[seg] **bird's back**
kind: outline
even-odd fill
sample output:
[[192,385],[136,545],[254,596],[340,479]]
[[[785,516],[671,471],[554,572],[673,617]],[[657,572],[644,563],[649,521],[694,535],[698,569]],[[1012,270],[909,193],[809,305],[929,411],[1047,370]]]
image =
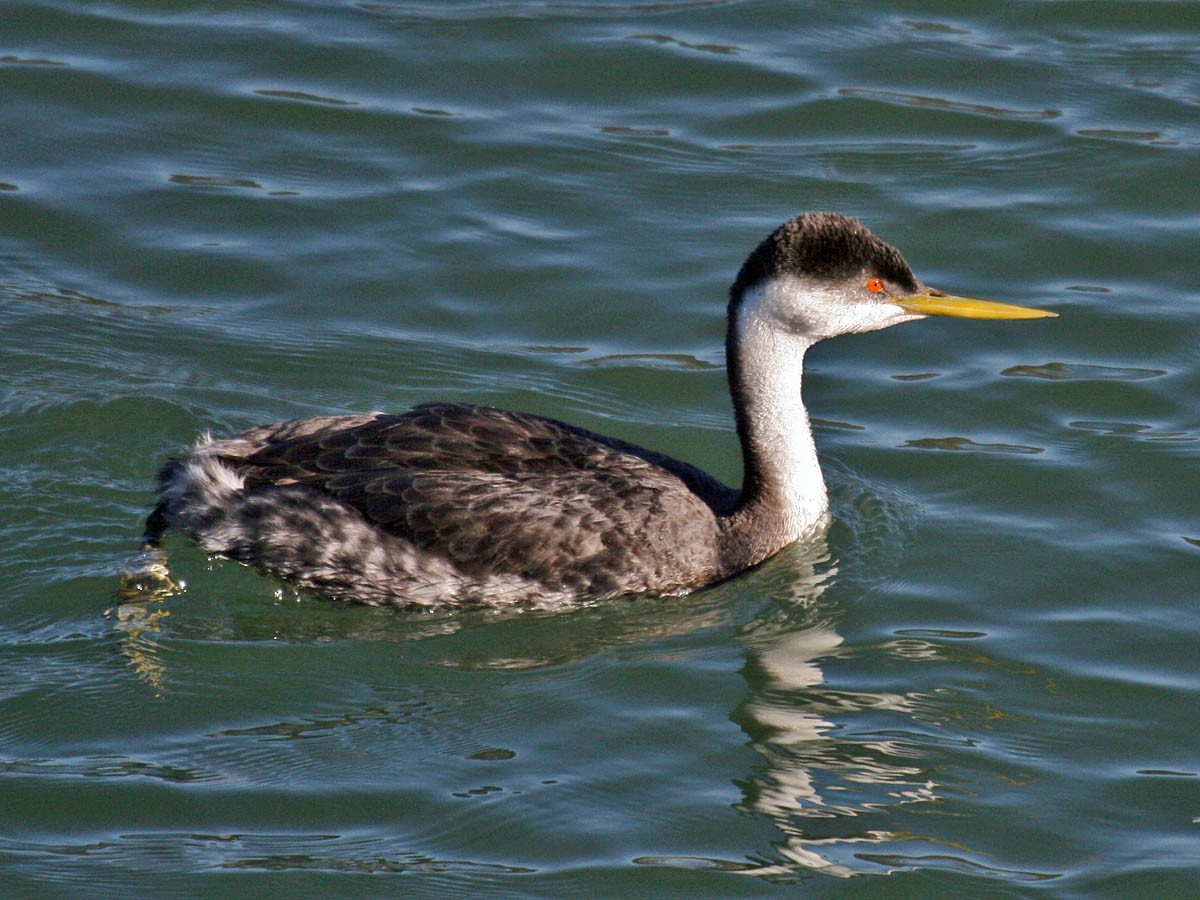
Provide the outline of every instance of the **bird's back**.
[[206,547],[347,599],[398,604],[539,602],[544,596],[603,597],[649,590],[665,593],[685,590],[721,578],[718,514],[732,505],[735,493],[698,469],[665,456],[553,420],[478,406],[430,403],[401,414],[306,419],[254,429],[232,440],[205,443],[167,467],[163,473],[165,517],[193,534]]

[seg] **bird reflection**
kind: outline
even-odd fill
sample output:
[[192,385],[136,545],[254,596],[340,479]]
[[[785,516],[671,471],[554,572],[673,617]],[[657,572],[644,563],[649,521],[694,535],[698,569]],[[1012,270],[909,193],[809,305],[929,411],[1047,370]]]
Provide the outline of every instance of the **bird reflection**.
[[156,547],[139,553],[125,564],[117,594],[117,605],[106,611],[106,616],[114,620],[114,629],[120,636],[120,650],[135,672],[161,697],[166,685],[166,667],[160,652],[160,641],[166,618],[171,614],[165,605],[165,600],[183,588],[172,580],[166,566],[165,554]]
[[839,720],[865,708],[906,713],[907,701],[899,695],[853,695],[822,688],[825,680],[819,661],[836,656],[843,639],[830,625],[817,625],[800,630],[769,626],[753,630],[743,639],[749,655],[746,673],[752,692],[733,715],[752,740],[752,746],[762,757],[765,765],[740,784],[745,796],[738,809],[770,818],[784,837],[750,866],[739,871],[762,876],[786,876],[801,868],[846,877],[866,871],[880,872],[878,866],[861,867],[863,846],[910,838],[866,824],[881,817],[880,812],[895,805],[936,800],[935,786],[925,768],[896,756],[896,748],[885,740],[861,740],[849,735]]
[[[464,669],[536,669],[586,659],[608,647],[670,640],[713,627],[733,631],[745,654],[746,697],[729,715],[744,731],[759,760],[746,775],[728,772],[742,793],[735,810],[769,822],[779,837],[735,860],[660,856],[636,858],[642,864],[693,867],[700,865],[776,880],[789,880],[809,871],[844,877],[904,866],[901,845],[925,841],[921,836],[894,830],[898,807],[938,800],[929,768],[903,736],[919,712],[904,694],[847,690],[844,678],[827,681],[826,671],[850,656],[835,626],[842,609],[823,597],[839,576],[824,543],[791,549],[738,585],[729,586],[737,599],[718,589],[665,603],[655,599],[602,605],[568,614],[397,616],[392,611],[364,608],[355,615],[322,616],[331,605],[318,601],[300,617],[290,605],[253,604],[258,614],[238,618],[232,632],[241,638],[281,637],[301,642],[337,638],[407,642],[429,663]],[[181,590],[151,558],[126,573],[119,605],[109,612],[128,663],[161,696],[169,686],[160,644],[169,636],[167,599]],[[480,654],[478,634],[482,628],[495,652]],[[748,616],[747,601],[758,607]]]

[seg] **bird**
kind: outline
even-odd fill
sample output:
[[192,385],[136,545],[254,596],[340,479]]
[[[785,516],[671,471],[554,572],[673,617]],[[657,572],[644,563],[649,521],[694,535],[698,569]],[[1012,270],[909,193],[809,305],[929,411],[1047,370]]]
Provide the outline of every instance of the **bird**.
[[169,530],[183,530],[207,552],[250,565],[293,586],[339,601],[422,610],[560,606],[632,595],[678,596],[729,579],[798,541],[818,541],[830,524],[829,501],[801,389],[805,353],[818,341],[843,334],[868,332],[931,316],[1025,320],[1057,315],[1049,311],[946,294],[920,282],[899,251],[874,235],[859,220],[834,212],[807,212],[786,220],[748,254],[729,290],[725,342],[727,371],[743,465],[742,486],[729,487],[701,469],[663,453],[542,416],[462,403],[431,402],[397,413],[322,416],[256,427],[228,439],[205,436],[163,466],[158,476],[159,500],[146,521],[143,548],[157,550]]

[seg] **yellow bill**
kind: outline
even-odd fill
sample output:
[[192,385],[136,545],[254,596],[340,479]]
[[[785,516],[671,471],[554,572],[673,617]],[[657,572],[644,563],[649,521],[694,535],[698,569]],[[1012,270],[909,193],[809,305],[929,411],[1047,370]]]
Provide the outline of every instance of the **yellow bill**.
[[909,312],[925,315],[988,319],[1029,319],[1049,317],[1056,317],[1057,313],[1034,308],[945,294],[934,290],[929,290],[924,293],[894,298],[892,302]]

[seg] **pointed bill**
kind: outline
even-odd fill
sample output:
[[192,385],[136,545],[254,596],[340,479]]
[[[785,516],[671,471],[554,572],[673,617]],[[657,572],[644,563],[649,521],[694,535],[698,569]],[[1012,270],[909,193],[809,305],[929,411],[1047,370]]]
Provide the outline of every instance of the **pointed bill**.
[[894,298],[892,302],[909,312],[924,315],[988,319],[1027,319],[1056,317],[1057,313],[1038,309],[984,300],[949,295],[933,290],[928,290],[924,293]]

